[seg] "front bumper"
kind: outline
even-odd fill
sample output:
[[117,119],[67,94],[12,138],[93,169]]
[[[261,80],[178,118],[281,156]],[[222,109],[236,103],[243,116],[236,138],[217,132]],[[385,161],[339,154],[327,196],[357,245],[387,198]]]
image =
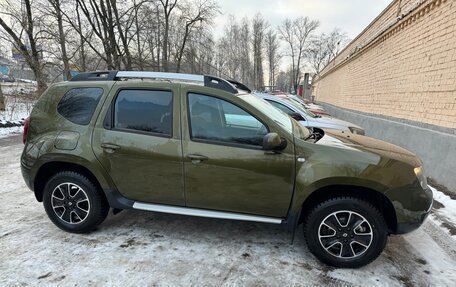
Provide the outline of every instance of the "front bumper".
[[420,227],[431,212],[433,201],[432,190],[428,187],[420,190],[414,190],[413,197],[411,202],[408,206],[404,206],[404,205],[397,202],[392,202],[396,210],[397,218],[397,223],[396,234],[402,234],[410,232]]

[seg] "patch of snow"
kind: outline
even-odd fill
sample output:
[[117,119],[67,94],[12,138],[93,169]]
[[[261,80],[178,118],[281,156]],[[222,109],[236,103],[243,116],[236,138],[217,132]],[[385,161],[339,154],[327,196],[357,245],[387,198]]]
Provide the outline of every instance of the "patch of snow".
[[24,82],[15,82],[13,83],[2,83],[0,84],[4,95],[15,95],[19,93],[24,93],[28,94],[33,93],[35,92],[37,87],[36,83]]
[[[436,221],[441,223],[445,223],[448,225],[452,225],[456,230],[456,200],[452,199],[451,197],[440,191],[429,185],[433,193],[433,199],[443,205],[442,207],[436,208],[433,210],[433,214],[431,214],[431,220]],[[452,237],[456,239],[456,234]]]
[[15,134],[21,134],[23,131],[23,127],[21,126],[16,126],[18,127],[14,127],[0,128],[0,138],[8,137]]
[[23,129],[22,125],[31,112],[34,102],[31,98],[36,88],[36,85],[25,83],[15,83],[2,83],[1,86],[5,99],[5,110],[0,112],[0,138],[15,134],[21,133]]
[[[79,286],[129,286],[133,285],[182,286],[194,285],[223,286],[452,286],[456,280],[455,241],[431,220],[426,220],[422,227],[409,234],[389,237],[385,251],[372,263],[359,269],[341,269],[329,267],[316,260],[307,247],[300,228],[294,244],[290,246],[290,236],[282,226],[257,223],[201,218],[168,214],[127,210],[115,215],[111,214],[96,230],[88,234],[72,234],[59,230],[47,217],[42,204],[37,202],[33,193],[25,185],[20,168],[20,158],[23,144],[1,145],[5,140],[0,140],[0,200],[4,204],[0,210],[0,281],[2,286],[74,286],[76,281]],[[435,190],[435,198],[441,200],[445,207],[454,210],[453,202]]]

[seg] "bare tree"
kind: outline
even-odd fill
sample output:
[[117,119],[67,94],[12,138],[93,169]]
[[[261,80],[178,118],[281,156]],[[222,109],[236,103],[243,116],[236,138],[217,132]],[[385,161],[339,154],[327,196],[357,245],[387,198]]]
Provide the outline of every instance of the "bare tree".
[[292,74],[293,88],[295,93],[297,91],[301,76],[301,67],[306,50],[309,45],[310,39],[312,35],[319,25],[319,22],[316,20],[311,20],[307,17],[299,17],[294,20],[287,19],[282,22],[278,29],[282,39],[287,43],[290,54],[289,55],[292,61]]
[[260,13],[255,15],[255,16],[252,22],[252,31],[253,37],[252,41],[253,49],[253,71],[254,89],[260,89],[264,87],[263,59],[264,41],[265,35],[265,31],[268,27],[267,23]]
[[66,34],[64,30],[63,22],[62,7],[62,0],[47,0],[50,5],[51,5],[50,14],[56,19],[57,23],[57,28],[58,33],[56,38],[58,42],[60,47],[61,59],[63,63],[63,70],[65,75],[67,79],[71,78],[69,59],[67,54],[66,41]]
[[[9,36],[9,39],[11,43],[23,56],[26,62],[32,70],[37,82],[37,95],[40,96],[47,87],[46,78],[43,69],[43,65],[41,62],[42,53],[38,47],[37,39],[42,31],[35,31],[35,27],[37,26],[37,22],[39,18],[36,18],[33,12],[31,2],[30,0],[23,0],[23,4],[25,9],[17,10],[14,9],[15,5],[8,0],[3,1],[6,5],[1,13],[8,16],[12,24],[9,24],[5,21],[3,16],[0,16],[0,25]],[[18,27],[12,25],[20,25]]]
[[164,31],[162,49],[162,66],[164,71],[167,72],[169,71],[169,53],[168,55],[169,47],[169,40],[170,20],[171,14],[175,7],[176,7],[178,0],[159,0],[162,6],[164,15]]
[[184,23],[184,31],[183,38],[179,47],[177,54],[177,65],[176,72],[180,72],[181,64],[184,51],[189,37],[191,32],[195,25],[198,22],[202,25],[207,23],[212,20],[213,16],[218,12],[218,6],[215,1],[211,0],[200,0],[196,3],[186,3],[182,10],[186,12],[181,16]]
[[313,39],[310,47],[307,52],[307,56],[309,63],[316,74],[317,74],[322,70],[324,66],[328,65],[330,61],[334,59],[337,55],[341,47],[345,46],[348,42],[348,38],[346,34],[342,32],[336,27],[331,33],[327,34],[323,33],[314,39]]
[[268,82],[269,86],[274,86],[276,81],[275,81],[277,74],[277,69],[279,69],[279,65],[281,57],[279,52],[280,44],[276,33],[272,29],[268,29],[270,30],[266,34],[266,38],[265,42],[267,59],[268,62],[269,80]]
[[[125,69],[130,70],[132,66],[132,59],[129,46],[128,31],[132,23],[132,17],[128,17],[125,23],[125,28],[122,24],[122,19],[119,15],[119,11],[117,5],[117,0],[108,0],[108,6],[107,4],[108,11],[112,11],[114,18],[115,23],[116,31],[120,38],[120,41],[122,44],[123,51],[120,51],[119,45],[115,45],[118,50],[119,55],[125,54],[125,57],[120,57],[124,65]],[[133,10],[139,4],[135,4],[133,7],[128,10]]]

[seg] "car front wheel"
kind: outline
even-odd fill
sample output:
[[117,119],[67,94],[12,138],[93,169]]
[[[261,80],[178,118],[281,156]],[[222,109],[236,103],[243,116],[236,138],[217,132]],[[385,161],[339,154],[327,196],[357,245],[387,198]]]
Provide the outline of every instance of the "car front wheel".
[[369,203],[360,199],[349,197],[337,197],[339,198],[330,199],[319,204],[312,210],[306,220],[304,230],[307,243],[310,250],[318,259],[327,264],[332,266],[346,268],[355,268],[363,266],[369,263],[379,256],[385,247],[387,240],[387,227],[384,219],[380,212],[373,206]]
[[76,233],[86,233],[95,229],[106,217],[109,211],[109,206],[105,198],[92,182],[82,174],[67,171],[58,173],[49,179],[45,186],[43,196],[43,204],[48,216],[55,225],[65,231]]

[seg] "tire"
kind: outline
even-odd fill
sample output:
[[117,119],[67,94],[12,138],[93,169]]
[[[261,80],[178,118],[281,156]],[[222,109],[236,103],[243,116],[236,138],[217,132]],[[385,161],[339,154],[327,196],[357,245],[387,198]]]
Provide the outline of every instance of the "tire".
[[363,200],[351,197],[339,197],[327,200],[317,205],[309,214],[304,225],[304,229],[305,237],[309,250],[322,262],[335,267],[348,268],[357,268],[368,264],[378,257],[382,252],[386,245],[388,232],[384,218],[380,212],[371,204]]
[[65,171],[56,174],[48,180],[45,186],[43,196],[43,205],[48,216],[56,226],[65,231],[73,233],[87,233],[94,230],[100,224],[105,220],[109,211],[109,204],[104,196],[88,178],[81,174],[69,171]]

